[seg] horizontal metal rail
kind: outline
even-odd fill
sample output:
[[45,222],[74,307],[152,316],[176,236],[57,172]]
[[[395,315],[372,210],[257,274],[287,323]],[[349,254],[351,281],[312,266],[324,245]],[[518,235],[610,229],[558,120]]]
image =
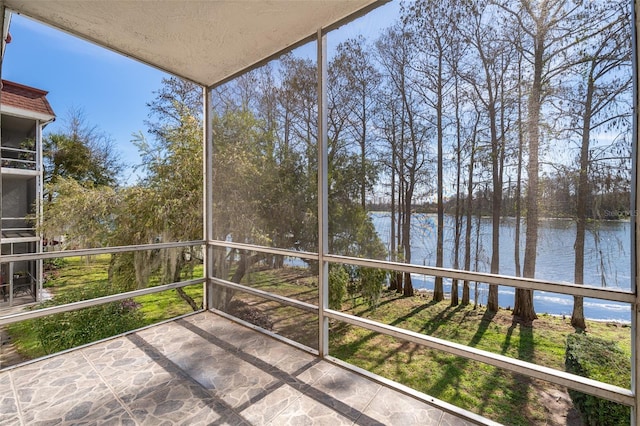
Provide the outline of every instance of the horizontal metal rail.
[[630,304],[635,303],[635,295],[628,291],[618,289],[602,288],[590,286],[556,282],[494,274],[417,265],[402,263],[333,255],[324,255],[325,259],[333,263],[339,263],[383,269],[392,271],[405,272],[450,278],[454,279],[474,281],[485,283],[542,291],[594,298],[598,299],[621,302]]
[[[339,263],[383,269],[391,271],[405,272],[433,276],[439,276],[453,279],[474,281],[491,284],[571,295],[632,304],[635,303],[635,295],[631,292],[625,290],[557,282],[495,274],[418,265],[396,262],[359,258],[337,255],[325,255],[324,259],[332,263]],[[215,240],[208,243],[218,247],[235,248],[245,250],[268,253],[314,260],[318,259],[317,253],[280,249],[248,244]]]
[[633,406],[635,402],[633,391],[547,367],[542,366],[456,343],[381,323],[328,309],[324,311],[327,317],[376,332],[462,357],[481,362],[517,373],[547,381],[629,406]]
[[208,279],[215,284],[220,286],[237,290],[271,300],[279,302],[283,304],[307,311],[318,313],[319,308],[315,305],[293,299],[253,288],[221,279],[219,278],[212,277]]
[[24,159],[14,158],[1,157],[0,160],[10,163],[13,162],[30,164],[34,164],[37,162],[34,160],[28,160]]
[[196,279],[178,282],[122,293],[81,301],[24,312],[4,316],[0,317],[0,326],[27,320],[34,319],[54,314],[68,312],[112,302],[123,300],[139,296],[156,293],[172,289],[205,283],[205,278]]
[[255,251],[259,252],[285,256],[313,260],[318,260],[318,254],[312,252],[300,251],[276,248],[262,246],[249,244],[216,240],[212,240],[207,243],[216,247],[229,248],[233,248],[242,250]]
[[82,256],[91,256],[95,255],[128,252],[154,250],[203,245],[204,240],[197,240],[193,241],[158,243],[153,244],[135,245],[97,248],[74,250],[67,250],[39,253],[20,254],[12,255],[0,256],[0,263],[13,262],[27,260],[34,260]]
[[12,147],[2,146],[1,148],[0,146],[0,150],[5,151],[15,152],[24,153],[29,153],[34,155],[36,154],[36,150],[30,150],[22,148],[16,148]]

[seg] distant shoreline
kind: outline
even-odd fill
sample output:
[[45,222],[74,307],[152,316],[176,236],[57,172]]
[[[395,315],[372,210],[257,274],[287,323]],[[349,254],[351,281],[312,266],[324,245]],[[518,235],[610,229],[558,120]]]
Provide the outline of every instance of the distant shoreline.
[[[628,215],[621,218],[602,218],[598,219],[592,218],[587,218],[588,221],[617,222],[630,222],[631,215]],[[539,220],[548,221],[554,220],[561,221],[569,221],[574,222],[576,219],[572,217],[545,217],[539,217]],[[368,212],[370,214],[390,214],[390,211],[380,210],[373,210]],[[422,212],[414,211],[413,214],[437,215],[437,212]],[[514,216],[501,216],[501,220],[506,219],[514,220],[517,218]],[[479,217],[483,219],[492,218],[492,216],[488,215],[480,215]],[[445,216],[454,216],[453,214],[449,213],[445,213]],[[524,215],[520,218],[524,220]],[[472,217],[478,217],[476,214]]]
[[[585,317],[585,320],[590,321],[607,324],[606,323],[624,326],[630,326],[632,321],[628,321],[616,319],[603,319],[591,318]],[[414,293],[418,294],[421,296],[423,295],[433,297],[433,290],[426,289],[422,288],[414,289]],[[558,318],[565,318],[570,319],[571,315],[562,314],[558,314],[543,312],[536,312],[537,315],[546,315]],[[499,306],[499,309],[512,312],[514,310],[509,307]],[[450,296],[445,295],[445,300],[450,300]],[[484,305],[478,304],[479,307],[485,307]],[[388,287],[385,291],[391,291]]]

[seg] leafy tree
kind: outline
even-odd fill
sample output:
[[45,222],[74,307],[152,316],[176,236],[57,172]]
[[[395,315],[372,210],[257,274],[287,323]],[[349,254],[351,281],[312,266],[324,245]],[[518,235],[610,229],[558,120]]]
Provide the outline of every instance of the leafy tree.
[[107,186],[98,187],[90,185],[85,185],[70,177],[58,177],[55,182],[48,183],[46,187],[49,194],[55,193],[57,195],[43,206],[43,220],[39,221],[40,225],[39,231],[48,239],[63,235],[65,236],[66,245],[73,248],[88,248],[105,246],[109,242],[113,228],[112,216],[114,207],[120,204],[121,196],[114,188]]
[[340,309],[345,296],[347,292],[347,287],[350,281],[350,277],[345,267],[339,265],[331,264],[329,267],[329,299],[328,304],[330,309],[338,310]]
[[377,308],[380,296],[387,278],[387,272],[380,269],[361,267],[356,269],[356,273],[359,281],[360,293],[370,308]]
[[[123,165],[114,147],[114,141],[109,138],[96,127],[89,125],[82,110],[77,109],[69,111],[65,127],[62,132],[48,135],[43,142],[44,182],[53,184],[61,177],[73,179],[84,185],[103,186],[113,186],[117,184],[118,178],[123,169]],[[54,195],[51,191],[47,191],[47,200],[51,201]]]

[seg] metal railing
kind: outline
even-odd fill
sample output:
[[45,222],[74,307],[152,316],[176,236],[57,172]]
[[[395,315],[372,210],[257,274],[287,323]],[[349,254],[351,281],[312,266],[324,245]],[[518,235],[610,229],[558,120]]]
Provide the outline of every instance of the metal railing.
[[[163,291],[204,283],[207,279],[201,278],[182,281],[135,290],[71,303],[7,315],[0,317],[0,326],[18,322],[42,317],[54,314],[73,311],[88,307],[94,306],[148,294],[158,293]],[[202,246],[205,241],[188,241],[186,242],[175,242],[137,245],[62,251],[39,253],[20,254],[1,256],[0,261],[4,263],[50,259],[70,257],[92,256],[107,254],[165,249],[196,246]]]
[[[379,333],[489,365],[533,378],[540,379],[632,407],[636,404],[634,391],[551,368],[490,352],[453,342],[325,308],[322,313],[328,318],[367,329]],[[324,259],[331,263],[384,269],[390,271],[414,273],[461,280],[466,280],[511,287],[537,290],[625,303],[635,305],[635,294],[623,290],[571,284],[485,273],[400,263],[335,255],[325,255]],[[307,311],[320,312],[320,307],[214,277],[208,277],[209,281],[214,285],[230,288],[272,300]],[[262,253],[268,253],[317,260],[319,256],[314,253],[268,248],[260,246],[222,241],[209,241],[208,244],[220,248],[231,248]],[[313,348],[308,348],[309,353],[317,353]],[[631,344],[635,344],[633,336]]]
[[[371,320],[325,308],[322,313],[328,318],[461,357],[482,362],[486,364],[530,377],[543,380],[629,406],[634,406],[636,397],[633,391],[551,368],[490,352]],[[325,255],[324,259],[331,263],[386,269],[390,271],[416,273],[454,279],[475,281],[519,288],[525,288],[634,304],[635,294],[619,290],[552,282],[543,280],[520,278],[484,273],[399,263],[334,255]],[[322,307],[215,277],[201,278],[177,282],[81,301],[8,315],[0,316],[0,326],[59,313],[72,311],[88,307],[207,282],[212,286],[219,286],[247,293],[306,311],[319,313]],[[2,262],[46,259],[174,248],[203,245],[205,241],[189,241],[65,251],[36,254],[25,254],[2,256]],[[223,241],[208,241],[207,246],[219,248],[229,248],[317,261],[319,257],[317,253],[289,250]],[[315,349],[306,348],[310,353],[319,354]]]
[[2,233],[21,232],[35,232],[35,225],[31,225],[26,217],[4,217],[0,219]]
[[0,162],[2,167],[9,168],[26,170],[37,171],[37,153],[35,150],[31,150],[9,147],[0,147]]

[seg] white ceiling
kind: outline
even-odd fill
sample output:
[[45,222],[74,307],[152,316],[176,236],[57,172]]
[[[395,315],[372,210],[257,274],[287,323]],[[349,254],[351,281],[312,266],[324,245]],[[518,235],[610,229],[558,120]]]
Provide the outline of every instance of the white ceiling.
[[328,29],[389,0],[110,0],[0,0],[7,8],[101,45],[207,87],[217,84],[315,35],[319,29]]

